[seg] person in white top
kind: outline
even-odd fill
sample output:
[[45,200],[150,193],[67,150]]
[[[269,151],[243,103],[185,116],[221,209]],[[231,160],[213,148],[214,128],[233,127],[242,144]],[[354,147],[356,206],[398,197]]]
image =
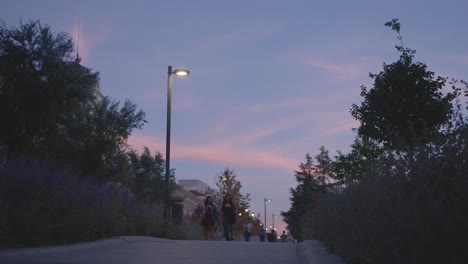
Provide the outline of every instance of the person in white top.
[[252,228],[252,222],[251,224],[250,219],[248,219],[246,224],[244,224],[244,237],[245,241],[250,241],[251,234]]

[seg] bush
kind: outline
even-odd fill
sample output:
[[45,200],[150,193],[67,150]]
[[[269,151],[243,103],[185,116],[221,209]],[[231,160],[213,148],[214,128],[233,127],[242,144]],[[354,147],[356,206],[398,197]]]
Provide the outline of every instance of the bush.
[[467,127],[463,126],[451,134],[436,139],[434,143],[421,146],[408,153],[390,153],[371,169],[360,183],[350,185],[341,192],[325,195],[317,208],[305,218],[306,226],[305,237],[321,240],[335,252],[345,257],[351,263],[468,263],[468,254],[466,250],[468,243],[468,166]]
[[90,180],[82,179],[63,166],[58,165],[52,162],[46,162],[16,157],[8,160],[0,170],[0,235],[0,247],[16,247],[71,243],[81,241],[85,241],[119,235],[147,235],[158,236],[163,234],[161,210],[159,206],[152,207],[137,201],[132,192],[118,184],[104,183],[98,183]]

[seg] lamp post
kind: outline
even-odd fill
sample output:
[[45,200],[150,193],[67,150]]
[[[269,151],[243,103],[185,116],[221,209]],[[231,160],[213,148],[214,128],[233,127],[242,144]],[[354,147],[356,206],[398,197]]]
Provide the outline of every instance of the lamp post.
[[275,230],[274,219],[279,216],[275,214],[273,214],[272,217],[272,228],[274,232]]
[[272,200],[273,199],[264,198],[264,219],[265,223],[264,221],[265,229],[266,232],[267,223],[266,222],[266,204],[267,202],[271,202]]
[[172,70],[172,66],[168,66],[168,75],[167,98],[167,115],[166,138],[166,152],[165,175],[165,190],[166,188],[165,199],[166,204],[165,213],[166,221],[170,221],[172,217],[170,210],[170,151],[170,142],[171,120],[171,107],[172,85],[172,74],[180,76],[186,76],[190,74],[189,70],[183,69],[178,69]]
[[220,180],[220,185],[219,194],[220,192],[219,196],[220,198],[219,202],[220,200],[219,208],[223,207],[222,206],[223,200],[223,191],[224,189],[223,182],[227,180],[227,178],[226,177],[222,177]]

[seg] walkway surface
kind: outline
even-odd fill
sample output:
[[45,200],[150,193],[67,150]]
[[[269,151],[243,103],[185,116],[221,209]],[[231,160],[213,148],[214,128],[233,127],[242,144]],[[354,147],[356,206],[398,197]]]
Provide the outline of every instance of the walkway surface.
[[65,246],[4,250],[0,250],[0,263],[19,263],[24,264],[28,263],[55,264],[104,264],[108,263],[119,264],[123,263],[154,264],[183,264],[187,263],[206,264],[240,264],[266,263],[273,264],[283,264],[287,263],[296,264],[335,264],[342,263],[338,257],[329,254],[318,241],[306,241],[302,243],[270,243],[231,241],[171,240],[147,237],[135,237],[127,236]]

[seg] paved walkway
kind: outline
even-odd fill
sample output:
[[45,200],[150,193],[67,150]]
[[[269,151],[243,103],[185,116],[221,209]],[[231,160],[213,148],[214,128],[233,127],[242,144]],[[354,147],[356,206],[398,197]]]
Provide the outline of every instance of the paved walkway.
[[265,243],[255,242],[227,241],[171,240],[147,237],[131,237],[127,236],[86,243],[82,243],[66,246],[19,249],[11,250],[0,250],[0,263],[9,263],[74,264],[102,264],[109,263],[118,264],[122,263],[155,264],[183,264],[187,263],[214,264],[240,264],[262,263],[275,264],[284,264],[288,263],[295,264],[336,264],[341,263],[338,257],[331,255],[316,241],[306,241],[302,243]]

